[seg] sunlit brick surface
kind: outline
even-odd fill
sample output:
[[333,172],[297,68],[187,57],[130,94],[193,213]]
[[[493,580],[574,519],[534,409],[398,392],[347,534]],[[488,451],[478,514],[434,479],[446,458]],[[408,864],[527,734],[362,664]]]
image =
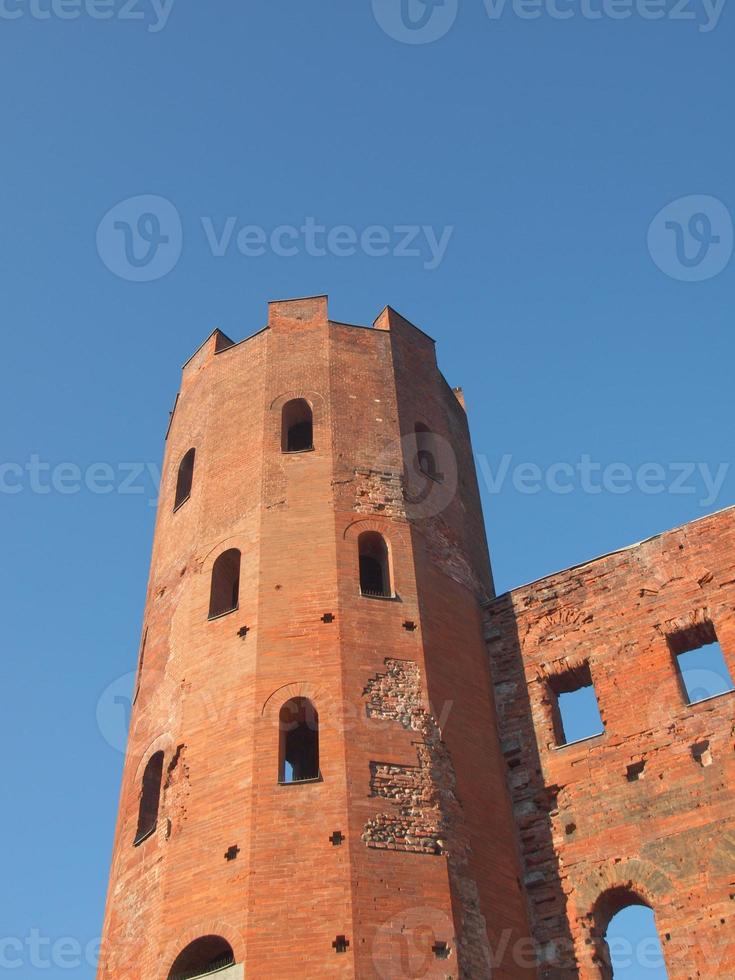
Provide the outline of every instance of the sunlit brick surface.
[[[222,936],[249,978],[349,977],[509,978],[535,975],[517,949],[529,936],[520,865],[483,637],[483,610],[493,592],[464,407],[437,371],[433,341],[388,308],[371,329],[329,322],[324,297],[270,304],[268,328],[236,346],[216,332],[187,364],[168,436],[144,621],[147,638],[123,781],[99,978],[165,980],[177,955],[198,936]],[[292,697],[309,698],[319,711],[321,782],[278,785],[279,710]],[[377,530],[389,540],[395,599],[360,596],[357,539],[363,530]],[[208,620],[210,579],[214,559],[228,548],[242,551],[238,609]],[[141,776],[148,759],[158,749],[166,753],[157,831],[135,848]],[[281,452],[281,412],[286,401],[306,398],[314,412],[314,452]],[[412,462],[417,422],[436,434],[441,481],[403,473]],[[178,463],[191,447],[197,448],[191,496],[173,512]]]
[[[610,917],[631,892],[653,908],[670,979],[735,977],[735,693],[688,705],[673,656],[682,636],[707,641],[715,630],[731,672],[735,677],[735,509],[730,509],[582,566],[553,575],[494,600],[489,609],[488,639],[503,747],[521,842],[533,929],[543,957],[541,977],[590,979],[610,976],[602,934]],[[588,663],[605,728],[604,735],[558,748],[553,706],[555,679]]]

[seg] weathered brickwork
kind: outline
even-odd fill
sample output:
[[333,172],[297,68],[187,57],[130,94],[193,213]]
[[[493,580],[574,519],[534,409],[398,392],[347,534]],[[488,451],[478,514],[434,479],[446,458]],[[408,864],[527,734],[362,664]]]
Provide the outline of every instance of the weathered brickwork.
[[396,721],[406,730],[428,735],[428,740],[415,743],[419,765],[407,766],[371,761],[371,794],[395,804],[394,812],[379,814],[369,820],[362,836],[368,846],[436,854],[444,849],[443,832],[444,821],[441,806],[441,789],[436,780],[442,770],[446,773],[446,780],[453,789],[454,777],[449,758],[433,719],[426,715],[422,703],[418,664],[387,659],[387,671],[370,681],[366,689],[368,718]]
[[[459,397],[440,376],[432,340],[389,308],[368,329],[329,321],[325,297],[270,303],[267,328],[236,345],[217,330],[186,364],[168,432],[132,716],[110,879],[98,980],[165,980],[192,942],[213,936],[247,978],[353,977],[510,978],[532,975],[503,951],[529,934],[519,855],[495,725],[490,671],[482,635],[482,606],[492,587],[466,416]],[[318,775],[300,783],[283,779],[284,705],[310,702],[318,720]],[[393,593],[388,598],[361,594],[358,543],[364,531],[384,536]],[[240,551],[238,603],[229,611],[210,619],[210,585],[219,556]],[[156,830],[137,840],[143,775],[156,752],[164,756]],[[312,414],[312,445],[284,452],[284,419],[296,399],[307,404]],[[441,481],[417,471],[416,430],[436,437]],[[174,509],[179,464],[195,448],[190,496]],[[397,821],[388,846],[374,846],[392,818]],[[363,839],[366,827],[383,819],[374,839]]]
[[392,517],[405,517],[406,512],[404,499],[405,493],[403,474],[389,471],[379,471],[368,469],[355,469],[355,500],[354,509],[356,513],[369,514],[381,514]]
[[[520,837],[534,933],[541,953],[541,977],[590,979],[611,976],[604,934],[610,917],[633,900],[653,908],[669,975],[672,979],[735,977],[735,693],[692,704],[686,703],[674,657],[681,647],[720,640],[731,674],[735,678],[735,508],[503,595],[489,604],[486,634],[494,679],[502,744]],[[559,745],[555,700],[560,681],[586,671],[593,682],[605,733],[576,744]]]
[[366,686],[367,714],[371,718],[398,722],[403,728],[419,735],[422,741],[415,743],[418,766],[403,766],[371,762],[371,788],[373,795],[390,801],[396,806],[394,812],[378,814],[367,822],[362,838],[368,846],[446,856],[451,879],[461,900],[462,928],[458,945],[460,976],[466,980],[492,976],[492,958],[487,936],[487,926],[481,910],[478,890],[470,866],[471,846],[466,832],[461,804],[456,795],[456,778],[450,755],[435,720],[422,703],[419,667],[415,663],[386,659],[386,673],[376,676]]
[[[735,510],[727,511],[495,598],[463,395],[442,379],[431,338],[387,307],[370,329],[330,321],[325,297],[270,303],[267,327],[237,345],[216,330],[186,364],[169,427],[105,919],[99,980],[160,980],[191,971],[190,943],[234,978],[428,978],[434,980],[610,979],[605,933],[612,915],[633,901],[654,909],[671,980],[735,977],[735,693],[689,704],[675,665],[678,653],[718,639],[735,677]],[[560,697],[594,683],[605,733],[565,745]],[[297,761],[308,775],[288,778],[293,716],[310,751]],[[179,465],[195,449],[191,493],[175,506]],[[288,444],[303,407],[311,416],[310,441]],[[153,826],[145,779],[152,770],[161,776]],[[240,576],[209,593],[222,557]]]
[[387,658],[385,662],[385,672],[379,673],[369,681],[364,691],[367,717],[398,722],[405,730],[416,729],[416,720],[422,717],[424,710],[420,681],[420,671],[417,663]]

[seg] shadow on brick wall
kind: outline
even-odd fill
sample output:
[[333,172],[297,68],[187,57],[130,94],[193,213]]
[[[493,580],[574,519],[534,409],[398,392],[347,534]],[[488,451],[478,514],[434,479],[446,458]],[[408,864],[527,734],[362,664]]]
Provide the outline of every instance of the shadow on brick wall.
[[566,908],[566,899],[561,882],[561,873],[553,842],[553,834],[566,832],[560,823],[557,805],[559,788],[545,785],[526,680],[516,619],[510,595],[502,595],[487,606],[486,638],[497,709],[501,748],[507,767],[507,779],[520,846],[524,885],[528,896],[529,914],[539,961],[538,977],[556,980],[577,980],[579,973]]

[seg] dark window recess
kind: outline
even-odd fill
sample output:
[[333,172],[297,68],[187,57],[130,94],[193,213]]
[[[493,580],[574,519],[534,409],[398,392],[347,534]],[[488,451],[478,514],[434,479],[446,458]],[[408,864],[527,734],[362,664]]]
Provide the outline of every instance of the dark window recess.
[[286,453],[304,452],[313,449],[313,414],[309,403],[303,399],[294,399],[284,405],[282,413],[282,451]]
[[360,555],[360,573],[361,591],[365,594],[382,596],[386,594],[385,591],[383,569],[380,562],[370,555]]
[[713,759],[709,740],[703,740],[696,743],[692,746],[692,756],[702,767],[706,767],[712,764]]
[[433,945],[432,950],[437,959],[448,959],[450,955],[450,948],[447,942],[437,942]]
[[281,710],[279,719],[280,735],[280,751],[279,782],[284,783],[293,783],[319,779],[319,743],[318,714],[313,704],[306,698],[294,698],[284,704]]
[[191,447],[183,457],[179,465],[174,506],[174,510],[181,506],[189,497],[191,493],[193,478],[195,458],[195,449]]
[[227,861],[231,861],[235,860],[240,852],[240,848],[236,845],[232,845],[234,846],[229,847],[225,854],[225,858]]
[[239,601],[239,587],[241,552],[236,549],[231,549],[221,554],[215,561],[212,570],[209,615],[210,619],[237,609]]
[[630,782],[637,781],[643,778],[646,764],[645,760],[642,760],[627,766],[627,780]]
[[687,703],[693,704],[733,690],[732,679],[712,622],[706,621],[688,629],[669,635],[667,640],[675,660],[682,692]]
[[557,744],[561,746],[602,734],[604,729],[593,685],[589,664],[585,662],[578,666],[550,678],[549,686],[552,697],[552,718]]
[[427,426],[417,422],[415,428],[416,450],[416,461],[419,472],[437,481],[441,481],[443,476],[438,467],[437,463],[435,441],[434,435]]
[[334,831],[330,838],[330,842],[331,842],[333,846],[338,846],[342,844],[345,839],[344,835],[339,831]]
[[343,935],[338,935],[332,945],[337,953],[344,953],[348,951],[349,945],[349,940]]
[[235,964],[235,960],[233,950],[227,941],[221,937],[209,935],[198,939],[185,948],[176,959],[168,975],[168,980],[188,980],[213,974]]
[[140,800],[138,822],[134,843],[137,845],[150,836],[155,830],[157,825],[164,758],[164,753],[160,751],[152,755],[148,762],[144,771]]
[[379,532],[368,531],[361,533],[358,539],[360,586],[360,590],[363,595],[388,598],[392,596],[389,555],[386,541]]

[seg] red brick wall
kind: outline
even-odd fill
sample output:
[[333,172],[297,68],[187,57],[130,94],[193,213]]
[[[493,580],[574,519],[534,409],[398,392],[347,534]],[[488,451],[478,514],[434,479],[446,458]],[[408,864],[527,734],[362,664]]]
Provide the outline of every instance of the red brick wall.
[[[221,934],[251,977],[486,977],[528,976],[508,951],[528,934],[521,872],[498,738],[482,626],[482,605],[493,594],[465,413],[436,367],[433,341],[388,309],[372,330],[329,322],[325,298],[271,304],[268,329],[236,346],[216,332],[187,364],[167,443],[144,624],[147,640],[123,781],[99,977],[163,979],[180,950],[199,935]],[[284,786],[277,784],[279,709],[292,696],[310,697],[319,712],[321,782]],[[357,537],[363,529],[381,530],[389,542],[396,600],[369,599],[359,594]],[[229,547],[242,551],[239,609],[216,620],[207,621],[211,564]],[[164,783],[156,835],[133,847],[142,770],[153,751],[165,751]],[[280,444],[281,407],[291,398],[306,398],[314,408],[314,452],[284,456]],[[443,482],[403,478],[404,460],[411,458],[417,421],[434,431]],[[172,514],[178,462],[192,445],[197,451],[191,498]],[[349,940],[348,952],[338,955],[332,944],[340,934]],[[430,947],[445,941],[450,959],[439,959]],[[235,861],[224,857],[233,844],[240,848]],[[345,838],[335,846],[329,839],[336,830]]]
[[[692,706],[685,701],[668,637],[695,624],[712,623],[735,678],[735,509],[730,509],[577,568],[566,570],[497,598],[488,608],[488,641],[504,753],[522,847],[533,929],[542,953],[542,977],[609,978],[603,935],[609,918],[632,893],[653,908],[670,978],[735,977],[735,752],[735,694],[730,693]],[[604,724],[603,736],[558,748],[554,728],[554,677],[588,662]],[[706,740],[711,751],[703,766],[693,753],[693,745]],[[628,781],[627,768],[645,761],[644,778]]]

